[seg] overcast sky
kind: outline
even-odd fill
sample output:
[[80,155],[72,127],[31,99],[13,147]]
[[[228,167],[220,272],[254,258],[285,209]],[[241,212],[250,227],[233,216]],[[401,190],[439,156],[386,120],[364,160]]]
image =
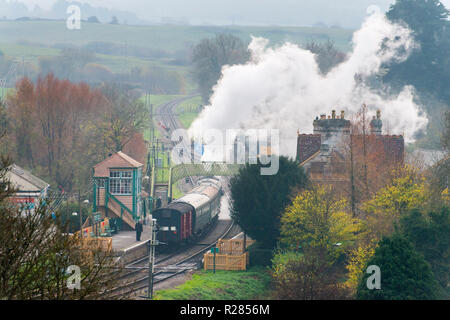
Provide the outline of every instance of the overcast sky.
[[[125,0],[77,0],[81,2],[88,3],[93,6],[99,6],[124,10],[132,12],[142,19],[157,21],[166,17],[186,20],[193,24],[215,23],[220,24],[269,24],[292,25],[310,25],[320,22],[339,25],[343,27],[358,27],[366,14],[367,9],[371,6],[377,6],[384,12],[394,0],[308,0]],[[31,9],[37,4],[42,8],[49,9],[56,0],[16,0],[24,3]],[[446,6],[450,9],[450,0],[441,0]]]

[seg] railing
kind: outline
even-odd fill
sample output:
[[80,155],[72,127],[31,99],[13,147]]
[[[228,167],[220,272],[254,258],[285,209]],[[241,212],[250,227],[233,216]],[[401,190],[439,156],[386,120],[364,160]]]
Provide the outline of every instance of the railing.
[[134,213],[118,199],[108,191],[106,191],[106,195],[108,199],[110,198],[114,200],[120,207],[122,209],[128,212],[134,219],[136,218]]

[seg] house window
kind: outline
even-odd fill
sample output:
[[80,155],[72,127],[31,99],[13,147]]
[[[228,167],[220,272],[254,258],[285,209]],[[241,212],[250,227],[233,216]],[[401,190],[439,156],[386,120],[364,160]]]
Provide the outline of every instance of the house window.
[[131,195],[132,193],[132,171],[111,171],[110,174],[110,194],[127,195]]

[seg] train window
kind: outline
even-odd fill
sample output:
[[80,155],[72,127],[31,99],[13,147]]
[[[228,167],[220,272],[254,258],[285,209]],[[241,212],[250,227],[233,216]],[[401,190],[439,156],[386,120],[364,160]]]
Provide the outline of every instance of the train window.
[[172,231],[176,231],[176,226],[171,226],[170,229]]

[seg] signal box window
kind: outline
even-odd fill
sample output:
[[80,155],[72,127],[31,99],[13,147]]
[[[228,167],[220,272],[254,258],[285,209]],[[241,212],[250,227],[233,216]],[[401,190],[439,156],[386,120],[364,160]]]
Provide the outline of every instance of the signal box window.
[[111,194],[122,195],[131,195],[132,193],[132,172],[130,171],[111,171],[110,174],[110,190]]

